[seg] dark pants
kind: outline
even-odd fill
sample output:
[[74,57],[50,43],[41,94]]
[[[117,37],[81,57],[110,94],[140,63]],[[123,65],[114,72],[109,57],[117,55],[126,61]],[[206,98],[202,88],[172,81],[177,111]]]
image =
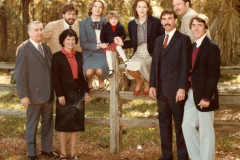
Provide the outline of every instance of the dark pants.
[[175,127],[176,136],[177,148],[177,154],[178,160],[188,160],[188,155],[181,127],[183,119],[184,107],[185,101],[181,101],[176,103],[176,99],[167,99],[164,95],[162,91],[161,91],[160,95],[159,93],[157,98],[158,104],[159,122],[160,128],[161,146],[162,152],[162,156],[163,160],[173,160],[172,147],[172,116],[173,116]]
[[35,104],[30,104],[27,110],[27,114],[26,131],[26,140],[27,146],[28,156],[35,156],[37,155],[36,142],[36,135],[38,124],[41,115],[41,151],[47,152],[51,152],[52,151],[52,147],[53,127],[53,102],[49,102],[51,103]]

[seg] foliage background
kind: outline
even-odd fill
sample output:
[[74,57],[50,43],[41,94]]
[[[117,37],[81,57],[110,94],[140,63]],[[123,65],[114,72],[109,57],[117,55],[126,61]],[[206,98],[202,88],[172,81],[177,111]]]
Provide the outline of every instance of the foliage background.
[[[0,0],[0,61],[15,61],[15,50],[20,43],[28,38],[27,29],[27,25],[30,21],[37,20],[43,22],[44,26],[48,23],[62,18],[61,9],[65,3],[74,3],[80,11],[77,18],[79,21],[88,17],[87,12],[87,5],[90,0]],[[212,38],[217,43],[221,50],[222,58],[222,65],[239,65],[240,61],[240,0],[192,0],[192,8],[198,12],[206,14],[210,20]],[[127,23],[133,18],[131,10],[131,5],[133,0],[105,0],[108,6],[107,10],[117,10],[121,17],[127,33]],[[158,17],[164,8],[172,8],[172,0],[152,0],[151,2],[154,8],[154,16]]]

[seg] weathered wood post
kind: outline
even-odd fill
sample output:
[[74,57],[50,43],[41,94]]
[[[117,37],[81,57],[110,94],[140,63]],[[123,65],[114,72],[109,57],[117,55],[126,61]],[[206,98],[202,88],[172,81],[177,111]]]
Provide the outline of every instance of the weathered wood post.
[[118,54],[117,52],[113,52],[112,54],[113,64],[114,75],[113,76],[110,80],[110,152],[115,154],[119,153],[120,149],[121,149],[122,137],[122,131],[121,133],[122,128],[120,124],[120,119],[122,116],[122,101],[120,100],[119,91],[120,74],[118,60]]

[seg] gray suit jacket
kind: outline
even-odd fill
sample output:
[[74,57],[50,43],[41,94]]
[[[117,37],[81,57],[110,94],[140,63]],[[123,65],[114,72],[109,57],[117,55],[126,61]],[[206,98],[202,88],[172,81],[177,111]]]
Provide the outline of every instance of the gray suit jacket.
[[53,92],[52,93],[51,71],[50,69],[51,65],[51,60],[52,54],[50,49],[47,45],[43,44],[42,45],[46,59],[47,59],[48,65],[45,62],[43,57],[30,41],[28,41],[24,46],[19,49],[19,52],[16,59],[15,71],[15,75],[18,93],[20,99],[25,97],[29,97],[31,105],[32,104],[36,104],[45,103],[49,101],[52,96]]
[[[91,16],[81,21],[79,27],[80,41],[80,45],[82,49],[83,59],[83,60],[90,56],[94,53],[97,52],[102,52],[103,54],[103,49],[97,49],[97,40],[95,31],[91,25],[89,24],[93,21],[92,20]],[[104,17],[100,17],[100,21],[104,21],[106,24],[106,18]],[[102,30],[103,25],[99,28]]]

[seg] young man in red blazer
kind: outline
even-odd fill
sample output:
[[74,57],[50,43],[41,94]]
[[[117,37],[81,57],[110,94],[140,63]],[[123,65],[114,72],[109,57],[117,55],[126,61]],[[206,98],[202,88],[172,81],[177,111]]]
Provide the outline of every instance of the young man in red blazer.
[[[219,80],[220,72],[220,51],[218,46],[206,36],[206,32],[208,28],[208,18],[202,14],[198,14],[193,16],[190,22],[190,28],[194,36],[194,39],[192,55],[192,62],[189,79],[190,88],[188,92],[188,98],[185,104],[184,109],[184,115],[182,127],[183,133],[185,140],[190,159],[195,160],[214,160],[215,156],[215,136],[213,123],[214,121],[214,110],[217,110],[219,107],[219,101],[217,85]],[[199,130],[196,129],[199,127]]]

